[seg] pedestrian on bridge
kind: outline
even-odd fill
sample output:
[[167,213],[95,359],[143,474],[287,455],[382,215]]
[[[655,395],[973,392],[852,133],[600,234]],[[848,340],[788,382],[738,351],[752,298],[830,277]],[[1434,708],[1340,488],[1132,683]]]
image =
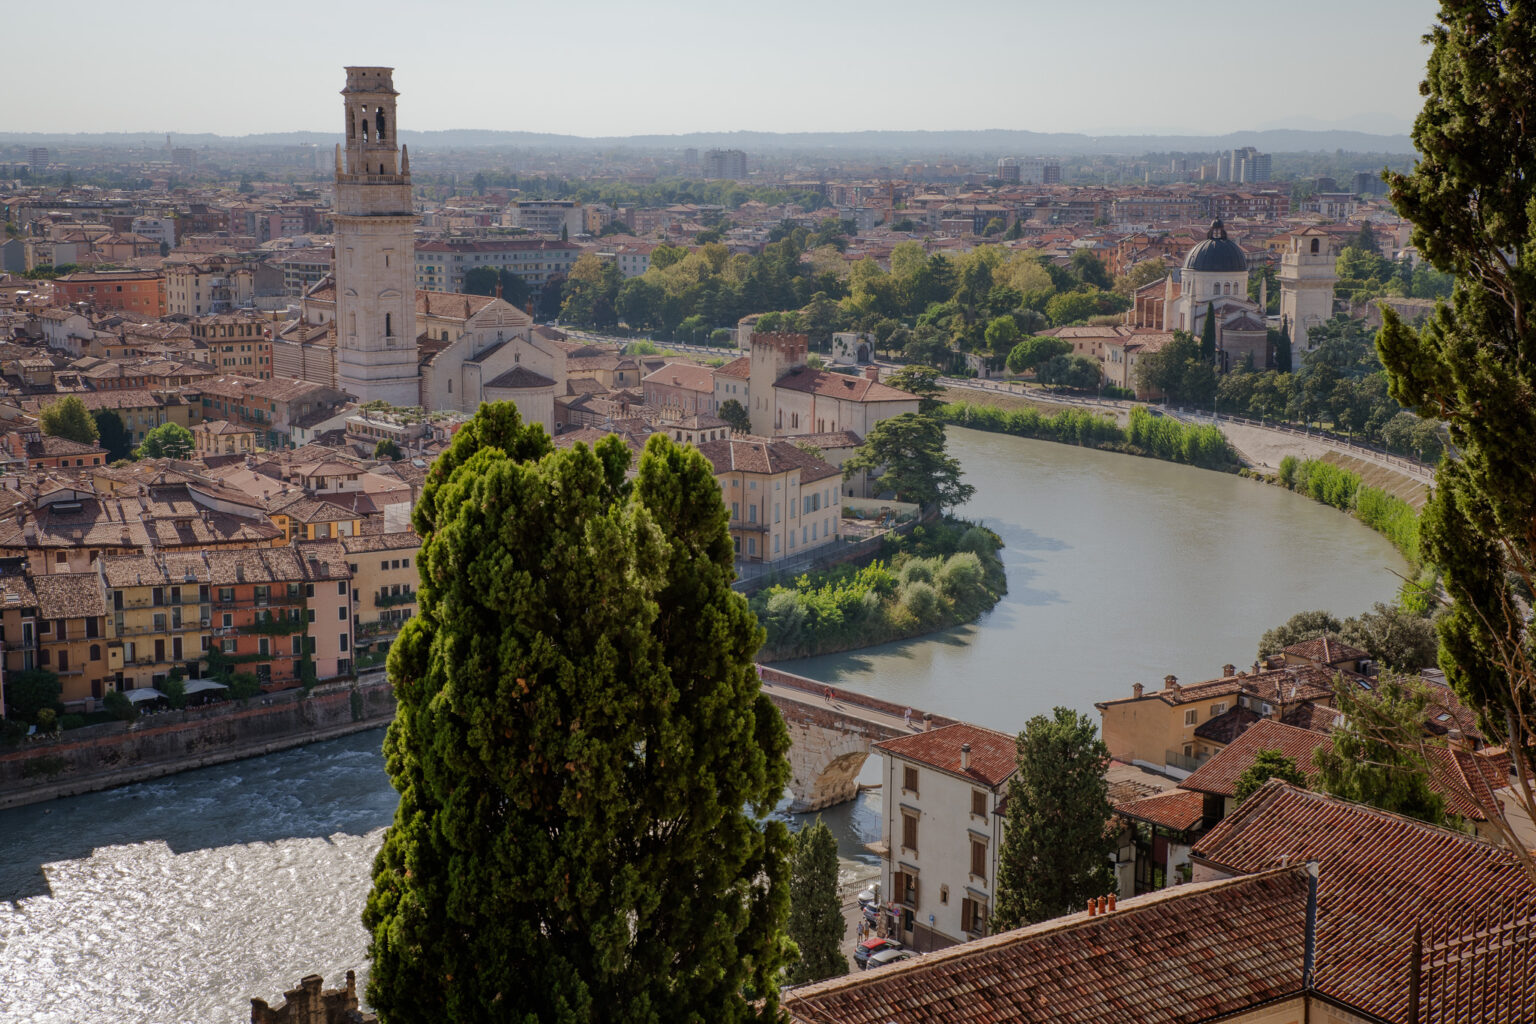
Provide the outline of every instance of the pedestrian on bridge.
[[824,688],[824,694],[826,701],[830,704],[834,703],[834,694],[829,685]]

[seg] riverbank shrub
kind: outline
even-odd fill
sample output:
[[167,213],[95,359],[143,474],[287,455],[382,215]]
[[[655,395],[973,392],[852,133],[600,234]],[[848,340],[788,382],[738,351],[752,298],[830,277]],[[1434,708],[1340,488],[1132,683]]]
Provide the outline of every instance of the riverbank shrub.
[[943,422],[980,430],[1134,454],[1205,468],[1230,471],[1238,468],[1239,458],[1219,429],[1212,425],[1195,425],[1156,415],[1139,405],[1131,410],[1129,426],[1122,428],[1112,417],[1078,408],[1067,408],[1053,414],[1030,408],[1007,410],[994,406],[960,402],[943,405],[936,413]]
[[1287,455],[1281,462],[1278,478],[1280,483],[1317,501],[1350,513],[1366,525],[1387,537],[1411,565],[1420,566],[1419,519],[1411,505],[1383,490],[1363,484],[1358,474],[1330,463],[1315,459],[1299,460]]
[[768,637],[759,657],[773,661],[869,646],[967,622],[994,606],[1006,589],[1006,579],[1000,556],[1001,538],[987,529],[959,520],[943,520],[915,528],[911,534],[889,539],[881,556],[865,566],[844,565],[798,576],[790,583],[773,586],[755,594],[750,603]]

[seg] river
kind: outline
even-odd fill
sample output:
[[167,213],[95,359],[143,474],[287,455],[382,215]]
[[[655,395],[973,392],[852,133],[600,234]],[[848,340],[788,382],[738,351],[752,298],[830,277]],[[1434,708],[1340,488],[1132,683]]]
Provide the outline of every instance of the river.
[[[1222,663],[1251,661],[1258,634],[1302,608],[1325,607],[1345,616],[1392,597],[1402,562],[1385,541],[1341,514],[1283,491],[1231,476],[1023,439],[951,429],[951,450],[965,465],[978,494],[962,513],[983,520],[1003,536],[1010,591],[978,624],[915,641],[784,665],[794,671],[1010,731],[1057,703],[1091,711],[1092,703],[1172,672],[1188,682],[1214,676]],[[338,984],[349,967],[364,973],[366,937],[359,923],[371,862],[396,803],[379,756],[381,729],[296,750],[0,814],[0,1022],[39,1024],[154,1021],[211,1024],[248,1020],[250,995],[274,1001],[308,972]],[[878,837],[880,795],[867,792],[857,802],[823,812],[839,838],[845,878],[868,872],[873,861],[861,844]]]

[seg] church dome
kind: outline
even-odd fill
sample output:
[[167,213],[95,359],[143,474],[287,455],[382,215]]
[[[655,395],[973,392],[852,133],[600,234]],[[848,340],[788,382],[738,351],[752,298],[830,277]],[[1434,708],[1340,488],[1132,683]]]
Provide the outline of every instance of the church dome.
[[1222,221],[1218,218],[1211,226],[1206,240],[1196,245],[1189,251],[1183,269],[1199,272],[1230,273],[1247,273],[1247,260],[1240,246],[1228,239]]

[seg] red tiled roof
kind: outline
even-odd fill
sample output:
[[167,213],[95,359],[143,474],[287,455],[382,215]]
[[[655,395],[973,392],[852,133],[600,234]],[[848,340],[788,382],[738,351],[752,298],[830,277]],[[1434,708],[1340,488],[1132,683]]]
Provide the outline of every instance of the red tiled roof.
[[717,368],[715,372],[717,376],[721,375],[744,379],[748,379],[750,375],[750,358],[746,356],[741,356]]
[[859,402],[918,401],[914,394],[866,378],[807,368],[796,368],[775,381],[774,387]]
[[[958,723],[932,730],[877,743],[875,747],[896,757],[915,762],[959,777],[972,779],[995,789],[1017,771],[1017,742],[1014,736],[966,723]],[[969,769],[962,769],[962,744],[970,743]]]
[[740,472],[775,474],[799,468],[801,484],[841,475],[840,471],[823,460],[786,441],[744,436],[704,442],[696,447],[710,460],[715,473]]
[[1202,794],[1181,789],[1175,789],[1163,793],[1128,801],[1115,805],[1114,812],[1119,815],[1180,831],[1186,831],[1194,828],[1200,824],[1204,815],[1204,799]]
[[1286,646],[1281,653],[1286,655],[1305,659],[1328,665],[1335,665],[1341,662],[1370,658],[1367,652],[1346,644],[1336,637],[1324,636]]
[[[1266,871],[1283,862],[1320,861],[1318,947],[1316,987],[1320,991],[1389,1020],[1406,1019],[1408,942],[1416,923],[1427,925],[1487,917],[1516,905],[1531,907],[1536,891],[1513,855],[1501,847],[1461,833],[1271,780],[1194,846],[1195,863],[1238,874]],[[1477,1017],[1480,1021],[1527,1019],[1536,993],[1505,992],[1522,1000],[1526,1012]],[[1486,970],[1509,972],[1508,958],[1485,966]],[[1434,1020],[1464,1020],[1442,1010]],[[1501,983],[1497,974],[1486,981]]]
[[1255,723],[1221,751],[1214,755],[1179,785],[1183,789],[1229,797],[1234,796],[1239,778],[1255,761],[1260,751],[1268,749],[1278,750],[1293,761],[1309,780],[1315,776],[1313,757],[1316,750],[1332,745],[1332,739],[1328,734],[1302,729],[1266,719]]
[[1079,913],[865,972],[790,990],[782,1002],[795,1024],[1104,1024],[1134,1020],[1139,1024],[1195,1024],[1300,991],[1305,934],[1306,883],[1301,871],[1290,869],[1226,882],[1180,886],[1121,902],[1116,912],[1092,917]]

